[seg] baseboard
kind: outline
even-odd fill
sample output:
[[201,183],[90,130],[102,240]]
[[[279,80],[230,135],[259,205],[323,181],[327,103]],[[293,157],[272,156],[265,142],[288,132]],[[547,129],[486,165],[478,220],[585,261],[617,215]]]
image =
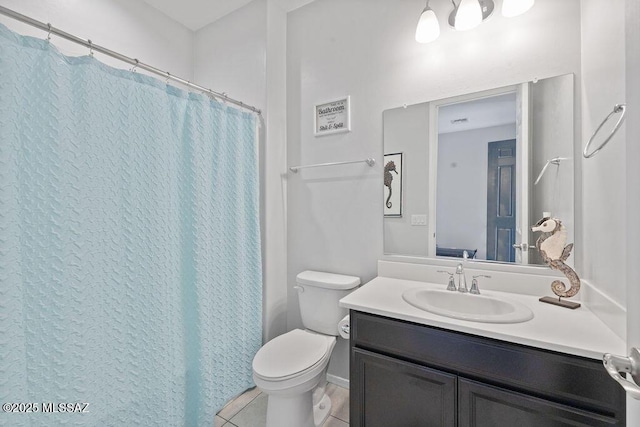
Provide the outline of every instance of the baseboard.
[[327,375],[327,381],[331,383],[335,384],[346,389],[349,389],[349,380],[334,375],[328,374]]

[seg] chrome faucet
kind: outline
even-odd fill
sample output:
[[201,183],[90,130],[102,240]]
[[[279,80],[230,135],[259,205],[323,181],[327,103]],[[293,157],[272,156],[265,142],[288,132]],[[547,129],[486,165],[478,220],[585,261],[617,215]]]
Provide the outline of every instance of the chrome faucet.
[[463,261],[459,263],[456,269],[456,273],[458,276],[458,291],[464,293],[468,292],[466,281],[466,277],[464,271],[464,264],[468,258],[468,253],[465,249],[463,252]]
[[451,273],[447,271],[439,270],[438,273],[443,273],[449,275],[448,284],[446,289],[449,291],[456,291],[457,289],[455,284],[454,273]]
[[457,290],[460,292],[464,293],[468,292],[468,290],[466,282],[466,276],[465,276],[463,263],[461,261],[456,268],[456,273],[458,276],[458,286]]
[[491,276],[485,275],[475,275],[477,276],[472,276],[473,279],[471,288],[469,292],[472,294],[479,295],[480,291],[478,286],[478,282],[477,278],[481,277],[486,278],[491,278]]

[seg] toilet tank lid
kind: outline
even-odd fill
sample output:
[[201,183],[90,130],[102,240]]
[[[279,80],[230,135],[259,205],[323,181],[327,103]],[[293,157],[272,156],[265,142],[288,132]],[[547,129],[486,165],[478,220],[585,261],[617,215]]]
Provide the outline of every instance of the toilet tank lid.
[[358,277],[324,272],[312,271],[303,271],[297,275],[297,283],[300,284],[325,288],[329,289],[346,290],[354,288],[360,284],[360,278]]

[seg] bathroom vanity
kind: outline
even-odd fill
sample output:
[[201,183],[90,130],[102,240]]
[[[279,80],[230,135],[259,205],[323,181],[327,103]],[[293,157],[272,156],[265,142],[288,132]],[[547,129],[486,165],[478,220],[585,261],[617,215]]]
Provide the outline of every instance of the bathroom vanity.
[[509,324],[491,324],[452,319],[419,310],[402,300],[401,293],[417,285],[435,289],[443,285],[379,277],[342,300],[340,304],[351,309],[350,420],[350,426],[460,426],[520,426],[625,426],[625,396],[623,390],[606,372],[601,363],[601,348],[623,349],[624,344],[607,329],[589,310],[571,311],[538,303],[535,297],[523,295],[508,295],[530,305],[536,315],[528,322]]

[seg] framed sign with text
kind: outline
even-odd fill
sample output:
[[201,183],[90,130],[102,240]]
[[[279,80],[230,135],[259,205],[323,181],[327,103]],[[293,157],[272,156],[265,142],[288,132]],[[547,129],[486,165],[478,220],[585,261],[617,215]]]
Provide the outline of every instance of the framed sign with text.
[[350,115],[350,96],[315,105],[314,112],[314,134],[317,136],[342,132],[348,132],[351,130]]

